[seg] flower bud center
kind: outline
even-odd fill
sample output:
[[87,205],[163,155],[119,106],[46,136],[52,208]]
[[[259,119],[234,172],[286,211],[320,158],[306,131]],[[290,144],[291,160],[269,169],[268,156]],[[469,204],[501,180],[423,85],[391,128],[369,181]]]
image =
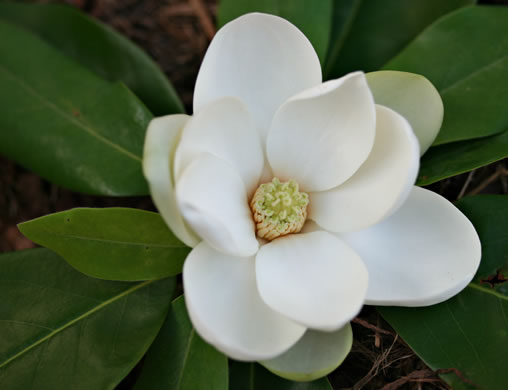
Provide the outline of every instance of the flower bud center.
[[303,192],[299,192],[299,187],[297,182],[292,179],[287,182],[282,182],[277,178],[273,178],[271,182],[260,185],[254,194],[250,203],[258,237],[271,240],[284,235],[301,231],[305,222],[307,215],[307,206],[309,202],[308,194]]

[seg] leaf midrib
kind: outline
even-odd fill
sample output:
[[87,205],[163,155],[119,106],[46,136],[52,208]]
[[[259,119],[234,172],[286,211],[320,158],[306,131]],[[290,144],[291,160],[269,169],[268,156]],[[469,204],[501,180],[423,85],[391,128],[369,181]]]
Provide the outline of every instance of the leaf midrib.
[[492,62],[489,63],[483,66],[468,74],[464,77],[457,80],[451,84],[445,87],[440,90],[440,94],[443,95],[447,93],[450,90],[456,87],[472,78],[481,73],[488,70],[489,68],[494,67],[508,58],[508,54],[506,54]]
[[[336,40],[337,42],[335,48],[333,48],[329,58],[327,58],[328,53],[326,53],[325,58],[326,67],[324,73],[329,75],[333,68],[333,66],[337,61],[340,56],[345,43],[351,32],[352,27],[354,22],[358,16],[358,12],[364,0],[355,0],[351,10],[351,14],[346,23],[343,31],[340,35]],[[330,31],[330,38],[334,38],[331,37],[332,31]],[[332,28],[333,31],[333,25]]]
[[195,330],[192,326],[188,340],[188,342],[184,353],[183,362],[181,370],[179,374],[178,380],[175,389],[180,389],[181,382],[183,378],[187,363],[188,363],[188,359],[191,347],[191,345],[193,341],[195,333]]
[[44,232],[45,234],[52,235],[58,237],[62,237],[74,239],[78,240],[99,242],[111,244],[114,244],[130,246],[147,246],[159,248],[178,249],[184,249],[188,248],[184,245],[168,244],[158,244],[146,242],[135,242],[123,241],[108,239],[104,239],[85,236],[74,235],[72,234],[60,233],[49,230],[44,229],[40,229],[40,232]]
[[140,162],[142,161],[141,157],[116,144],[99,134],[92,128],[79,121],[71,115],[63,111],[56,105],[49,101],[11,72],[4,66],[0,64],[0,70],[9,77],[23,89],[39,100],[42,104],[46,106],[57,114],[75,125],[76,127],[81,129],[108,146],[136,161]]
[[475,283],[471,283],[467,286],[473,288],[482,292],[485,293],[492,295],[502,300],[504,300],[508,301],[508,296],[504,295],[500,293],[495,290],[489,289]]
[[150,280],[138,284],[107,300],[103,302],[54,330],[38,340],[23,349],[0,364],[0,368],[4,367],[16,359],[48,340],[60,333],[71,326],[86,318],[105,307],[134,292],[156,281],[154,280]]

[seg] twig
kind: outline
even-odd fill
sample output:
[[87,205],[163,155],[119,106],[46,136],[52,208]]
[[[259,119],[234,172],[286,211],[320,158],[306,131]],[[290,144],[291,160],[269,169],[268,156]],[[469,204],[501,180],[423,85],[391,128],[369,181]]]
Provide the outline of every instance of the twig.
[[[394,340],[389,348],[381,353],[374,363],[369,372],[354,385],[352,389],[355,390],[359,390],[361,389],[376,376],[379,372],[380,367],[389,355],[391,351],[398,339],[398,335],[395,335]],[[384,365],[383,369],[391,364],[391,363]]]
[[395,337],[395,334],[391,332],[374,325],[362,319],[357,317],[352,320],[352,322],[371,330],[375,332],[375,333],[379,333],[392,336],[393,337]]
[[457,197],[457,200],[462,198],[465,194],[466,190],[471,182],[475,172],[475,170],[474,170],[469,173],[465,182],[462,188]]
[[[381,345],[381,337],[380,333],[376,330],[375,332],[374,339],[375,342],[374,343],[375,347],[379,349]],[[380,327],[380,318],[378,313],[376,311],[376,325],[379,329]]]
[[205,34],[209,40],[212,40],[216,32],[215,27],[202,1],[203,0],[189,0],[191,6],[192,6],[201,26]]
[[426,369],[422,370],[417,370],[412,372],[406,376],[400,378],[393,382],[387,384],[387,385],[383,386],[381,390],[395,390],[399,388],[405,384],[409,382],[414,382],[416,381],[421,382],[436,381],[440,381],[436,376],[436,375],[433,371]]
[[439,369],[435,372],[439,375],[444,374],[453,373],[463,382],[475,388],[480,389],[480,387],[470,380],[466,378],[462,372],[456,368],[449,368],[445,369]]
[[470,195],[475,195],[479,193],[489,185],[500,177],[508,175],[508,169],[507,169],[500,165],[497,169],[495,173],[490,176],[481,183],[471,191],[467,194]]

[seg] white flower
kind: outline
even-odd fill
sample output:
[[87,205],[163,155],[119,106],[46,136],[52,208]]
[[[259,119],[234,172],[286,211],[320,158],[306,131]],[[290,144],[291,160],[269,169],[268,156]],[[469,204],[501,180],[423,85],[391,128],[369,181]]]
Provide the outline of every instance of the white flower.
[[[408,121],[391,109],[375,104],[364,74],[359,72],[322,84],[320,64],[311,44],[297,28],[281,18],[262,14],[247,14],[224,26],[210,44],[197,79],[194,97],[194,116],[172,115],[152,120],[147,133],[143,164],[155,204],[174,233],[193,249],[185,263],[183,274],[186,303],[192,323],[203,338],[233,359],[253,361],[274,358],[292,347],[308,329],[331,331],[341,328],[356,316],[363,304],[416,306],[433,304],[447,299],[463,289],[472,278],[480,261],[480,242],[472,225],[452,204],[437,194],[414,186],[419,164],[419,144]],[[275,178],[281,179],[259,190],[253,202],[252,197],[260,185]],[[306,213],[307,220],[301,232],[278,236],[286,231],[298,231]],[[251,205],[257,218],[258,234],[273,241],[257,238]],[[306,196],[297,194],[295,182],[308,196],[308,207]]]

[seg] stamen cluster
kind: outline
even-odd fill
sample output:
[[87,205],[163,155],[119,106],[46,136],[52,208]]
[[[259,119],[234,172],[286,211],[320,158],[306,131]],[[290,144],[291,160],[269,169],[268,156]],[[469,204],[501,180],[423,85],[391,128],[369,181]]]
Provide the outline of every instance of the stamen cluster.
[[297,182],[292,179],[287,182],[282,182],[277,178],[273,178],[271,182],[260,185],[253,196],[250,204],[256,226],[257,233],[258,237],[271,240],[284,235],[301,231],[305,222],[307,215],[307,206],[309,202],[308,194],[303,192],[299,192],[299,187]]

